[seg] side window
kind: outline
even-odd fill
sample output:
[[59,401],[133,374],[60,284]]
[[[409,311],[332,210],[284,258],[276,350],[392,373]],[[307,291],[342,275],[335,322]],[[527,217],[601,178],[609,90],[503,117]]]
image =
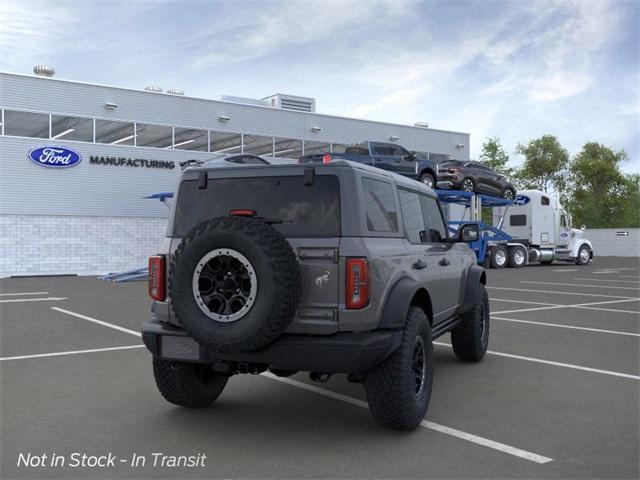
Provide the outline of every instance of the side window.
[[405,157],[410,153],[402,147],[400,146],[391,146],[393,147],[389,147],[392,151],[392,155],[398,157],[403,158]]
[[436,199],[422,194],[420,197],[425,224],[427,233],[426,238],[426,242],[446,242],[448,238],[447,230]]
[[565,228],[567,227],[567,224],[565,214],[561,215],[560,220],[561,226]]
[[510,218],[510,226],[525,226],[526,224],[526,215],[522,214],[519,214],[515,215],[511,215]]
[[416,193],[400,189],[398,189],[399,194],[400,204],[404,227],[407,237],[411,243],[423,243],[426,228],[420,200],[420,196]]
[[541,205],[546,206],[550,205],[550,199],[548,197],[544,196],[542,196],[541,199]]
[[368,230],[374,232],[381,232],[394,233],[398,231],[397,215],[392,188],[389,183],[369,178],[363,178],[362,182],[365,206],[367,225]]

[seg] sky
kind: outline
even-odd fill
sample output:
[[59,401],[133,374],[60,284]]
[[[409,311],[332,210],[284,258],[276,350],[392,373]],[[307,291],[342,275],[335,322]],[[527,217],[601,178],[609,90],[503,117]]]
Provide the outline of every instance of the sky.
[[139,89],[149,84],[184,90],[188,96],[212,98],[222,95],[262,98],[277,92],[316,98],[317,112],[410,125],[421,120],[433,128],[471,133],[470,156],[478,157],[485,137],[498,137],[517,165],[523,159],[515,154],[516,145],[545,134],[554,134],[573,156],[590,140],[629,154],[622,170],[640,173],[640,0],[492,1],[325,0],[205,1],[182,0],[72,1],[0,0],[0,71],[29,74],[36,63],[55,66],[59,78]]

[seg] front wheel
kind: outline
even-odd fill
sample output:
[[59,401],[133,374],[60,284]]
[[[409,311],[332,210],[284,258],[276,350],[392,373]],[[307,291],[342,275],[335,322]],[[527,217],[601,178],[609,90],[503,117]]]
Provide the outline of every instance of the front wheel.
[[591,254],[590,250],[587,245],[582,245],[578,251],[578,255],[576,259],[576,264],[581,266],[584,265],[588,264],[591,258]]
[[462,190],[466,192],[474,192],[475,190],[475,186],[474,181],[470,178],[465,178],[462,183],[461,186]]
[[484,284],[479,284],[477,288],[472,308],[463,315],[460,323],[451,333],[452,346],[455,354],[460,360],[475,362],[479,361],[485,356],[488,346],[490,319],[489,298]]
[[510,188],[506,188],[503,194],[503,198],[506,200],[510,200],[510,201],[514,200],[515,196],[515,194],[514,190]]
[[400,347],[388,357],[364,375],[364,384],[370,411],[376,422],[382,426],[398,430],[411,430],[417,427],[425,416],[431,396],[433,373],[433,348],[430,325],[424,310],[412,305],[407,316]]
[[205,408],[209,406],[219,397],[226,385],[228,378],[212,370],[210,365],[162,360],[154,358],[153,365],[154,376],[158,388],[163,397],[169,402],[181,406],[191,408]]
[[436,183],[433,175],[429,173],[423,173],[420,177],[420,182],[431,188],[435,188]]

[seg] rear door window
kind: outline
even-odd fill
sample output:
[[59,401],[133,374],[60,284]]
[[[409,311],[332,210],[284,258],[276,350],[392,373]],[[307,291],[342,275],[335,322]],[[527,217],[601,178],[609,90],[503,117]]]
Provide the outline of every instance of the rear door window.
[[287,237],[332,237],[340,235],[340,202],[339,179],[334,175],[316,175],[313,185],[305,185],[303,176],[239,178],[209,179],[206,189],[198,189],[198,180],[186,180],[181,183],[174,218],[174,237],[184,237],[195,226],[210,219],[228,216],[230,211],[236,209],[245,209],[254,210],[258,217],[282,223],[272,223],[273,227]]
[[427,229],[426,232],[426,242],[446,242],[448,238],[447,230],[437,201],[436,199],[425,195],[420,195],[425,224]]
[[392,186],[386,182],[369,178],[363,178],[362,183],[364,198],[367,226],[368,230],[373,232],[394,233],[398,231],[398,222],[395,201]]
[[402,189],[398,190],[403,221],[405,232],[408,239],[411,243],[422,243],[426,230],[424,217],[422,211],[420,196],[416,193]]

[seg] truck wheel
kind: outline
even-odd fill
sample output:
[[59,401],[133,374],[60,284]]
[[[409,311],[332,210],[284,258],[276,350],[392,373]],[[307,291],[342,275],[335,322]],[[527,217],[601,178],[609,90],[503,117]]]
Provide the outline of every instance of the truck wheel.
[[469,178],[465,178],[462,183],[461,185],[461,189],[466,192],[474,192],[475,190],[475,185],[473,179]]
[[587,245],[582,245],[579,250],[576,258],[576,262],[574,262],[578,265],[584,265],[588,264],[591,258],[591,255],[590,250]]
[[364,384],[370,411],[376,422],[382,426],[398,430],[411,430],[417,427],[424,417],[430,400],[433,375],[433,346],[429,321],[423,310],[412,305],[407,316],[400,347],[377,366],[365,373]]
[[436,184],[434,176],[430,173],[423,173],[420,177],[420,182],[431,188],[435,188]]
[[211,405],[221,394],[229,378],[213,371],[209,365],[153,359],[153,366],[154,376],[158,388],[163,397],[169,402],[180,406],[192,408],[205,408]]
[[508,266],[511,268],[520,268],[525,265],[527,256],[527,252],[521,247],[515,246],[517,247],[509,247],[508,251],[509,255],[508,262]]
[[299,266],[294,253],[286,239],[277,231],[266,223],[257,219],[242,217],[223,217],[204,222],[196,227],[185,237],[176,250],[171,263],[169,278],[169,293],[173,310],[187,333],[204,346],[220,352],[246,352],[261,348],[272,342],[282,334],[294,316],[297,306],[299,286]]
[[496,245],[491,248],[490,263],[491,268],[498,269],[504,268],[508,262],[508,255],[507,250],[504,246],[500,245]]
[[462,316],[461,322],[451,333],[452,346],[455,354],[460,359],[466,361],[480,361],[485,355],[488,346],[490,319],[489,299],[485,286],[479,283],[472,308]]

